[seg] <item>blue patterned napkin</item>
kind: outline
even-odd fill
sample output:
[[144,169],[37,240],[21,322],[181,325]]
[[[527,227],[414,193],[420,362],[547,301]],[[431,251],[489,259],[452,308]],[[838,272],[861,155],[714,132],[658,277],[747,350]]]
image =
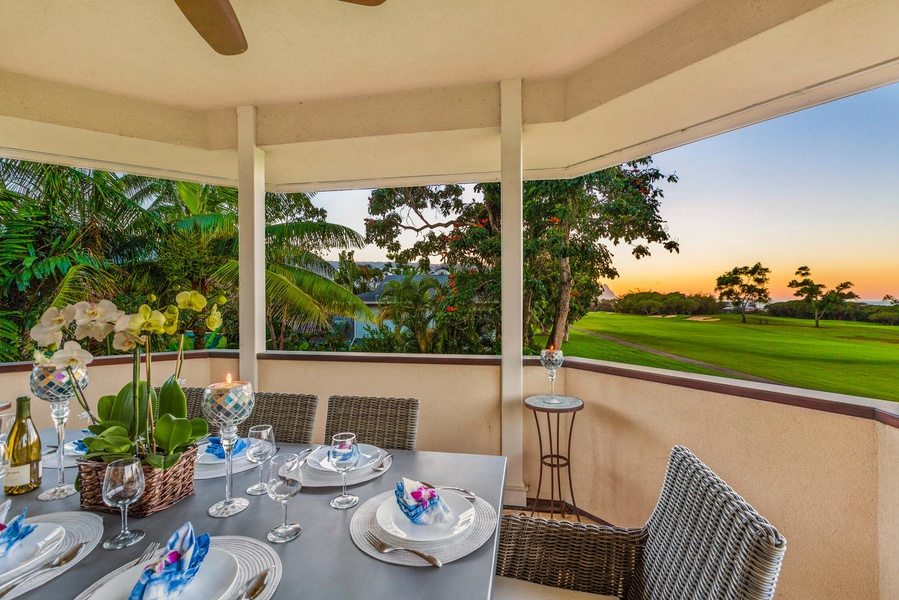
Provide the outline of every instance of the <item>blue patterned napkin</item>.
[[[73,442],[73,450],[80,454],[87,454],[88,449],[82,438]],[[89,430],[83,429],[82,433],[84,437],[93,436],[93,434]]]
[[[225,459],[225,453],[224,448],[221,443],[221,437],[211,436],[207,439],[209,443],[206,449],[206,453],[209,453],[221,459]],[[233,446],[233,455],[235,455],[244,449],[247,445],[246,441],[242,438],[238,437]]]
[[6,517],[11,505],[11,501],[7,499],[0,507],[0,558],[5,557],[14,547],[19,542],[33,531],[37,526],[33,524],[25,525],[24,520],[26,516],[27,508],[23,508],[22,513],[16,516],[7,523],[5,523]]
[[209,549],[210,539],[208,533],[195,538],[192,524],[188,522],[183,525],[169,538],[166,552],[158,562],[145,568],[127,600],[162,600],[180,593],[190,583],[197,573]]
[[446,503],[434,490],[422,485],[420,482],[403,478],[403,481],[397,482],[395,493],[398,505],[404,514],[414,523],[428,525],[452,523],[453,517],[451,510]]

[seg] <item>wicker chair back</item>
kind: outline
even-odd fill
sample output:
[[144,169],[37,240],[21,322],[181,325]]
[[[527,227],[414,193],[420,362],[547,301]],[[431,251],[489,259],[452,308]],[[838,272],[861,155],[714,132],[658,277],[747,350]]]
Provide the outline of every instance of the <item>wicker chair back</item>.
[[391,398],[356,396],[331,396],[328,401],[328,406],[325,437],[325,443],[329,443],[334,434],[346,431],[355,432],[358,442],[376,445],[382,448],[410,450],[416,450],[419,412],[419,400],[412,398]]

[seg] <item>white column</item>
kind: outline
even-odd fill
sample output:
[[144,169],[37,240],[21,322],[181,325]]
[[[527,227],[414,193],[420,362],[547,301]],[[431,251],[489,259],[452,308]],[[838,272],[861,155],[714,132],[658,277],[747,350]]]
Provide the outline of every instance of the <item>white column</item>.
[[508,459],[504,503],[517,506],[525,506],[527,488],[523,480],[522,458],[523,452],[523,371],[522,358],[523,336],[522,326],[523,314],[522,300],[523,286],[522,126],[522,80],[506,80],[501,82],[501,145],[502,221],[501,238],[502,250],[501,263],[502,271],[501,294],[502,301],[501,420],[502,454]]
[[265,330],[264,326],[265,302],[265,241],[264,234],[265,218],[264,207],[265,189],[264,152],[256,146],[256,110],[252,105],[237,108],[238,126],[238,153],[239,231],[239,330],[240,339],[239,366],[240,379],[251,383],[258,391],[258,371],[257,354],[265,350]]

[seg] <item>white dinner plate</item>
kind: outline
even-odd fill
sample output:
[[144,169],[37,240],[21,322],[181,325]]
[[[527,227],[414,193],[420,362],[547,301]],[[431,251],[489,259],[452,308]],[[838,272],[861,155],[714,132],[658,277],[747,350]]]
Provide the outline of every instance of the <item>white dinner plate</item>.
[[76,447],[75,442],[69,442],[64,445],[64,454],[67,456],[82,456],[86,454],[86,450],[78,450]]
[[0,585],[22,574],[38,568],[54,559],[57,551],[62,543],[65,536],[65,529],[61,526],[49,523],[37,523],[35,529],[16,544],[0,561]]
[[[199,449],[198,453],[197,464],[215,465],[224,464],[226,458],[220,458],[211,453],[205,452],[208,445]],[[246,453],[247,445],[238,452],[233,454],[232,460],[246,459]]]
[[383,532],[399,540],[422,542],[430,542],[447,540],[458,536],[465,532],[473,523],[476,515],[473,505],[461,495],[448,490],[438,490],[439,496],[447,503],[454,517],[450,523],[428,525],[413,523],[402,511],[398,506],[396,497],[388,497],[378,508],[376,514],[376,521]]
[[[195,577],[179,594],[170,598],[213,600],[220,600],[227,597],[237,578],[238,563],[234,556],[228,552],[217,548],[210,548]],[[145,567],[155,561],[149,561],[130,568],[120,573],[95,590],[90,600],[127,600]]]
[[[367,444],[358,444],[358,448],[360,452],[360,457],[358,463],[349,471],[375,467],[383,454],[382,450],[375,446]],[[337,472],[328,459],[329,446],[325,446],[310,453],[307,462],[311,467],[320,471],[324,471]]]

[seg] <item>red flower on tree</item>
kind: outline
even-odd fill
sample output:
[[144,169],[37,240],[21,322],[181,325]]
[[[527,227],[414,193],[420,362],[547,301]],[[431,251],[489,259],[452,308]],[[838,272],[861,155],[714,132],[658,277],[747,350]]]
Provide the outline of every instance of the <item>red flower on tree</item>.
[[455,307],[451,306],[448,306],[446,310],[451,313],[456,311]]

